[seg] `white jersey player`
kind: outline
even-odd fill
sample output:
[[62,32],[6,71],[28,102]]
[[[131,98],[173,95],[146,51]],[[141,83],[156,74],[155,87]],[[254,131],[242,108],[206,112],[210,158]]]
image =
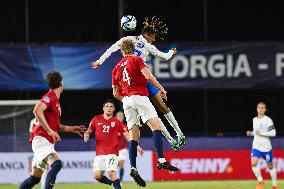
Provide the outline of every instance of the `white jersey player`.
[[258,163],[259,158],[264,158],[264,159],[267,163],[272,181],[272,187],[273,189],[277,189],[277,173],[275,168],[273,164],[272,145],[271,144],[270,137],[274,137],[276,136],[276,132],[272,119],[265,115],[266,110],[266,104],[263,102],[259,102],[257,106],[257,110],[258,116],[253,119],[253,131],[247,131],[247,136],[254,136],[252,147],[251,160],[252,169],[258,181],[258,183],[256,189],[261,189],[264,185],[263,178],[262,178],[260,169]]
[[[172,48],[172,49],[165,53],[158,50],[152,43],[156,40],[156,36],[160,36],[167,32],[166,25],[163,24],[157,19],[152,18],[150,22],[147,18],[144,23],[145,25],[140,36],[131,36],[123,37],[109,48],[107,50],[98,60],[92,63],[92,66],[94,69],[98,67],[114,52],[120,49],[120,46],[123,40],[130,39],[134,42],[135,46],[135,55],[140,57],[146,62],[149,54],[159,57],[163,59],[168,60],[177,52],[176,48]],[[175,141],[171,136],[160,119],[159,120],[162,130],[164,135],[171,144],[172,148],[176,151],[180,149],[181,146],[185,144],[185,138],[179,127],[179,126],[173,114],[170,110],[165,104],[159,94],[159,90],[148,81],[147,88],[149,95],[154,103],[164,115],[170,124],[176,132],[178,137],[178,142]]]

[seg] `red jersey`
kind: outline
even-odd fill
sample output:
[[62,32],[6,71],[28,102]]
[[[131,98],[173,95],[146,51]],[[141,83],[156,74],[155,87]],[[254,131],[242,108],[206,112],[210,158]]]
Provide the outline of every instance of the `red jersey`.
[[[127,143],[125,137],[119,133],[118,134],[118,150],[119,150],[127,148]],[[128,130],[126,125],[124,124],[123,123],[125,130]]]
[[[44,112],[44,115],[47,122],[49,126],[53,131],[58,132],[60,123],[61,109],[60,103],[54,91],[51,90],[48,92],[41,98],[40,102],[44,103],[45,104],[47,108]],[[45,130],[39,123],[37,119],[32,128],[32,132],[29,138],[29,142],[32,142],[32,139],[36,136],[40,136],[46,138],[50,143],[54,143],[53,139]]]
[[148,81],[147,80],[142,73],[141,70],[146,67],[146,64],[144,63],[142,58],[138,56],[125,56],[114,68],[112,72],[112,85],[117,85],[121,87],[122,92],[123,96],[129,96],[136,95],[145,96],[149,96],[148,90],[147,90],[146,86]]
[[96,150],[96,155],[103,155],[114,154],[118,155],[118,132],[122,135],[127,130],[120,121],[115,118],[114,116],[107,120],[103,117],[103,113],[102,115],[95,116],[92,120],[89,126],[90,129],[94,132],[95,132]]

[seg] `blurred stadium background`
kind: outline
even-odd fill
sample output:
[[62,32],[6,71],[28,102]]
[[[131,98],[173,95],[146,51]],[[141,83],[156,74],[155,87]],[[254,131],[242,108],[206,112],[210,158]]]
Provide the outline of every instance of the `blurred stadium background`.
[[[51,0],[47,1],[31,0],[1,0],[0,5],[0,143],[0,188],[16,188],[18,183],[29,175],[29,165],[32,154],[30,145],[27,140],[34,102],[29,100],[39,99],[46,89],[43,79],[47,72],[54,69],[59,71],[63,74],[65,89],[61,99],[63,123],[88,125],[93,115],[101,113],[103,99],[112,98],[111,85],[111,70],[120,57],[120,53],[115,53],[98,70],[92,70],[90,63],[98,58],[108,47],[122,36],[129,35],[139,35],[144,16],[158,16],[169,25],[169,33],[165,41],[156,42],[157,47],[165,51],[173,47],[178,48],[178,53],[168,62],[152,57],[148,60],[153,73],[168,91],[168,105],[174,113],[187,138],[187,143],[181,152],[173,153],[165,139],[166,157],[182,170],[178,173],[172,174],[168,172],[158,171],[155,167],[155,156],[152,152],[151,132],[143,127],[141,145],[148,152],[138,161],[142,175],[146,180],[155,182],[149,184],[149,188],[194,188],[254,188],[256,183],[250,167],[250,151],[252,139],[245,137],[245,130],[251,130],[257,102],[264,101],[268,104],[268,114],[274,121],[278,136],[272,139],[275,159],[279,179],[284,179],[284,121],[283,117],[284,97],[284,26],[283,28],[284,9],[280,2],[258,1],[251,3],[234,0],[229,1],[197,0],[159,0],[155,1],[121,0]],[[97,184],[82,184],[94,182],[91,172],[95,146],[94,142],[83,143],[82,139],[74,135],[62,134],[63,141],[55,145],[64,164],[63,170],[58,176],[57,182],[70,184],[61,186],[67,188],[104,188]],[[119,20],[123,14],[132,14],[138,19],[138,27],[132,32],[121,31]],[[260,163],[265,178],[269,180],[269,175],[265,167],[265,161]],[[126,188],[137,188],[134,184],[123,183]],[[126,170],[125,181],[131,181]],[[279,188],[284,188],[283,180],[279,183]],[[172,183],[157,181],[177,181]],[[265,187],[270,188],[269,181]],[[117,103],[118,110],[122,105]],[[174,131],[168,128],[173,136]],[[225,182],[219,180],[231,180]]]

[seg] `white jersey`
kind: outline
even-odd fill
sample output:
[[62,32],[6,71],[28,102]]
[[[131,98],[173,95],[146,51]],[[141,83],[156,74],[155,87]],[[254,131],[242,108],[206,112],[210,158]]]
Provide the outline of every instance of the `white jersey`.
[[[270,137],[275,136],[276,134],[272,119],[265,115],[265,116],[261,118],[255,117],[253,120],[253,130],[254,138],[252,148],[255,149],[256,149],[262,152],[266,152],[272,150],[272,146],[270,141]],[[256,131],[260,131],[260,135],[256,135],[255,133]]]
[[138,56],[140,56],[146,63],[147,56],[150,54],[155,55],[153,56],[159,57],[163,59],[168,60],[173,56],[174,52],[173,50],[170,50],[166,53],[164,53],[160,51],[153,45],[148,42],[147,41],[142,35],[138,36],[131,36],[123,37],[109,48],[107,50],[100,58],[99,61],[101,65],[113,52],[114,52],[120,49],[121,44],[123,40],[128,39],[132,40],[134,42],[135,46],[135,55]]

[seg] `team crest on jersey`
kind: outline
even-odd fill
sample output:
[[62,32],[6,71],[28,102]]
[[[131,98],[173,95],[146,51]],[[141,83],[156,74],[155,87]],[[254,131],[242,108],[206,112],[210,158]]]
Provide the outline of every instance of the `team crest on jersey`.
[[50,98],[48,96],[44,98],[43,101],[47,103],[51,102],[50,101]]
[[115,127],[115,122],[111,122],[111,127]]

